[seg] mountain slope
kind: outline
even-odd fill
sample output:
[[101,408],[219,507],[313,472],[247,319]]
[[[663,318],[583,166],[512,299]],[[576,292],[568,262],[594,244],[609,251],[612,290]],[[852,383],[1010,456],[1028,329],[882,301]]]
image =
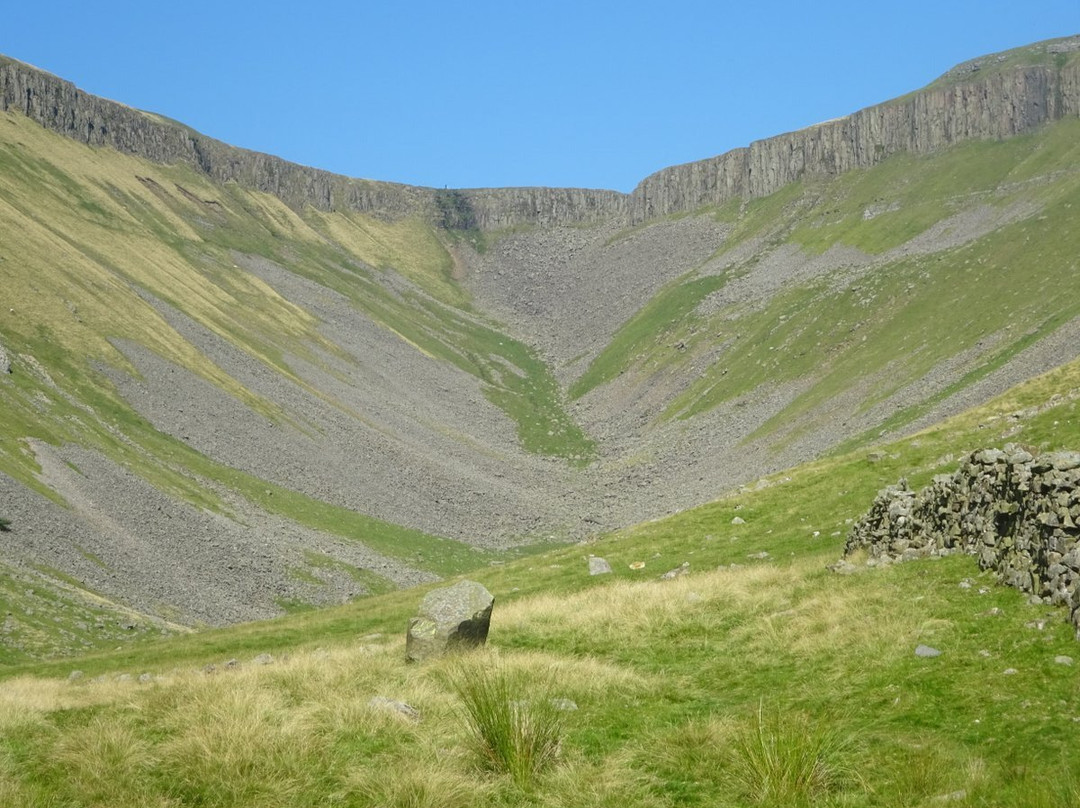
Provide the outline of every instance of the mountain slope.
[[0,312],[0,345],[13,370],[0,378],[0,516],[12,522],[3,544],[0,587],[11,604],[34,613],[5,643],[13,658],[261,617],[428,580],[504,559],[519,545],[587,537],[695,505],[791,464],[924,426],[1077,356],[1076,204],[1080,193],[1078,42],[1074,38],[1022,48],[973,78],[970,69],[912,95],[837,122],[754,144],[746,152],[664,171],[630,195],[573,189],[433,190],[346,179],[217,143],[172,122],[79,93],[72,85],[9,60],[0,60],[0,250],[5,305]]

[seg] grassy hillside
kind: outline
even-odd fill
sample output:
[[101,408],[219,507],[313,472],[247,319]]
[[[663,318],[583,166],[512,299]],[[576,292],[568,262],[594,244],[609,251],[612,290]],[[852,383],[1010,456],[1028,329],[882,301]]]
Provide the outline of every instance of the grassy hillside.
[[[905,475],[915,486],[954,466],[965,451],[1010,440],[1044,450],[1080,443],[1080,362],[1016,388],[987,406],[895,444],[799,467],[700,508],[574,547],[474,573],[498,598],[488,650],[472,657],[410,667],[403,660],[403,628],[421,592],[396,592],[354,605],[156,643],[120,652],[6,670],[0,703],[0,791],[7,804],[138,805],[658,805],[1070,805],[1080,796],[1080,771],[1071,752],[1080,699],[1073,668],[1058,657],[1080,658],[1064,611],[1028,604],[1020,593],[999,586],[966,557],[919,561],[839,577],[824,568],[841,553],[847,525],[868,507],[876,489]],[[501,686],[562,730],[557,760],[530,778],[517,779],[478,758],[461,710],[469,676]],[[419,724],[368,704],[376,696],[405,701],[421,712]],[[586,555],[604,555],[616,569],[612,576],[588,577]],[[577,710],[546,714],[537,700],[572,699]],[[914,656],[919,642],[943,650],[934,660]],[[657,576],[686,562],[690,571],[672,581]]]
[[[1080,313],[1075,256],[1078,251],[1075,207],[1080,201],[1080,122],[1068,119],[1032,135],[1001,142],[972,142],[929,157],[898,155],[873,169],[851,172],[831,181],[795,183],[764,199],[726,205],[710,214],[731,225],[731,234],[720,252],[696,271],[666,287],[630,319],[569,389],[578,398],[625,374],[642,387],[674,377],[663,418],[690,419],[765,385],[800,383],[804,392],[760,429],[778,440],[819,428],[828,403],[854,396],[857,415],[893,398],[952,361],[964,368],[936,389],[905,396],[899,409],[873,431],[904,426],[950,395],[982,379]],[[760,286],[787,264],[788,279],[772,286]]]
[[[165,309],[175,311],[271,373],[372,429],[381,430],[356,400],[317,386],[292,370],[298,360],[333,375],[359,361],[324,336],[319,316],[283,295],[246,266],[262,259],[342,295],[356,311],[423,356],[435,358],[473,377],[477,389],[510,419],[525,450],[583,465],[592,458],[592,443],[566,414],[550,371],[534,352],[473,310],[453,275],[453,259],[432,227],[418,220],[389,222],[354,214],[296,213],[275,198],[229,185],[218,187],[186,168],[154,165],[104,149],[92,149],[45,131],[13,112],[0,117],[0,248],[5,304],[0,317],[0,343],[15,371],[0,381],[0,472],[62,505],[70,504],[42,473],[32,442],[58,447],[73,444],[95,450],[172,497],[195,508],[235,517],[232,497],[308,528],[343,537],[440,575],[463,569],[488,556],[462,543],[392,523],[286,487],[214,459],[152,423],[118,392],[110,374],[140,375],[117,346],[135,344],[223,391],[248,411],[250,419],[309,433],[318,430],[299,412],[249,387],[166,317]],[[50,591],[24,630],[35,637],[20,644],[27,651],[114,642],[62,620],[64,636],[57,635],[52,619],[69,597],[80,614],[102,596],[45,562],[35,570]],[[6,568],[0,586],[10,604],[29,603],[22,592],[34,584],[33,575]],[[347,564],[346,573],[371,592],[389,584],[381,574]],[[322,562],[302,565],[296,575],[310,579]]]
[[[0,387],[6,409],[21,415],[4,419],[0,469],[29,485],[35,485],[32,466],[17,441],[33,434],[50,441],[76,440],[117,453],[94,413],[107,402],[118,418],[127,408],[93,369],[98,362],[132,371],[113,343],[129,339],[202,376],[270,419],[285,417],[275,405],[254,395],[176,332],[145,298],[148,294],[167,303],[279,373],[299,382],[283,358],[286,352],[316,362],[320,352],[341,356],[320,334],[317,319],[235,264],[232,251],[267,258],[346,295],[361,311],[411,344],[476,376],[485,394],[514,420],[524,445],[533,451],[587,461],[591,445],[561,408],[557,389],[544,364],[527,348],[469,310],[464,294],[452,278],[452,260],[435,231],[418,221],[384,222],[354,214],[297,214],[274,198],[230,186],[214,187],[188,169],[156,166],[106,150],[94,150],[45,131],[16,114],[0,119],[0,231],[3,235],[5,299],[11,303],[0,322],[0,342],[10,354],[32,356],[43,371],[21,375],[22,390]],[[85,416],[78,420],[53,411],[43,417],[23,402],[41,395],[54,407],[82,407]],[[158,452],[139,469],[156,484],[171,484]],[[408,279],[400,288],[386,284],[388,275]]]

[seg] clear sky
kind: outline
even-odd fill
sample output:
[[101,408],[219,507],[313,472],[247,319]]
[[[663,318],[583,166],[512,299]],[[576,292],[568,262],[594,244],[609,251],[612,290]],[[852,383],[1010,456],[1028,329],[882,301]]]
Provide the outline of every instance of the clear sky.
[[540,185],[630,189],[646,175],[669,165],[705,158],[759,139],[836,117],[924,86],[958,61],[1080,31],[1080,0],[909,0],[895,3],[660,0],[505,2],[470,0],[247,2],[192,0],[173,2],[9,0],[0,16],[0,51],[71,80],[86,91],[169,116],[226,142],[352,176],[440,187]]

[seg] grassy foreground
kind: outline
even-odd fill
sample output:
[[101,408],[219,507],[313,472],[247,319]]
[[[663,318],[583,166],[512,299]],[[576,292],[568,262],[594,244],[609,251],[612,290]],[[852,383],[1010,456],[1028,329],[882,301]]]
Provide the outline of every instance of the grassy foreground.
[[[9,669],[0,688],[0,804],[35,806],[352,806],[609,805],[1066,806],[1080,800],[1080,764],[1072,750],[1080,716],[1080,680],[1067,657],[1080,659],[1080,650],[1063,611],[1028,604],[1018,592],[999,587],[966,557],[918,562],[838,576],[824,568],[840,555],[847,524],[865,510],[878,488],[904,474],[915,484],[953,467],[966,450],[1011,440],[1047,450],[1080,443],[1080,362],[1023,385],[982,409],[875,452],[818,461],[694,510],[581,545],[475,572],[498,598],[489,646],[481,653],[420,666],[405,665],[402,632],[420,592],[395,592],[354,605],[180,638],[77,661],[84,675],[68,680],[72,661]],[[589,578],[585,563],[590,552],[612,561],[614,575]],[[487,740],[476,728],[476,700],[481,714],[493,706],[495,733]],[[407,703],[419,712],[418,722],[376,702],[376,696]],[[920,642],[943,651],[936,659],[914,656]],[[658,575],[686,564],[690,572],[665,581]]]

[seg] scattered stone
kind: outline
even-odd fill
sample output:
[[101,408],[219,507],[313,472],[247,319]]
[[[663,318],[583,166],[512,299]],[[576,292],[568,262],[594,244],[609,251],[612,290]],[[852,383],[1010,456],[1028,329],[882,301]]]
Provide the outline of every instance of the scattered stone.
[[915,649],[915,656],[922,658],[933,658],[941,655],[942,651],[932,647],[922,644],[918,644]]
[[412,722],[417,723],[422,719],[417,709],[406,703],[380,696],[375,696],[370,699],[368,703],[368,707],[376,710],[388,712],[398,715]]
[[573,700],[565,698],[554,698],[550,700],[551,706],[555,709],[561,711],[574,711],[578,710],[578,705]]
[[138,680],[141,683],[148,683],[152,682],[154,678],[153,675],[147,672],[145,672],[139,675]]
[[274,657],[268,653],[263,653],[253,658],[252,663],[258,665],[268,665],[274,663]]
[[612,573],[613,571],[609,563],[603,557],[591,556],[588,559],[589,574],[592,576]]
[[742,525],[746,523],[744,519],[736,515],[731,521],[731,525]]
[[958,790],[950,793],[938,795],[933,798],[935,802],[948,802],[965,800],[967,798],[967,794],[966,790]]
[[1045,628],[1046,620],[1040,620],[1028,621],[1025,625],[1027,628],[1034,629],[1042,632]]
[[406,659],[411,662],[418,662],[443,655],[454,650],[462,650],[483,645],[488,635],[494,598],[480,583],[464,580],[450,586],[433,590],[426,595],[420,605],[417,616],[409,621],[406,640]]
[[973,581],[969,578],[965,578],[959,582],[958,586],[962,589],[971,589],[973,585]]
[[237,667],[239,663],[236,658],[232,658],[223,664],[225,668],[232,668]]
[[1014,668],[1008,668],[1003,671],[1003,675],[1014,675],[1018,673],[1018,670]]
[[762,551],[757,553],[747,555],[747,558],[760,560],[764,560],[770,558],[770,554],[766,551]]
[[643,569],[646,565],[644,561],[636,561],[629,564],[629,568],[632,570],[638,570]]
[[132,674],[124,673],[116,676],[116,681],[121,682],[127,682],[132,681]]
[[833,564],[827,566],[827,569],[839,575],[851,575],[857,573],[859,568],[845,559],[841,559]]
[[68,680],[71,681],[76,681],[83,678],[84,674],[82,670],[73,670],[69,673]]
[[991,653],[988,649],[983,649],[978,652],[980,656],[985,658],[989,658],[991,657]]
[[671,580],[686,574],[690,572],[690,566],[689,562],[683,562],[680,566],[668,571],[660,576],[660,580]]
[[1057,664],[1069,666],[1073,665],[1074,661],[1072,657],[1065,655],[1056,655],[1053,661]]

